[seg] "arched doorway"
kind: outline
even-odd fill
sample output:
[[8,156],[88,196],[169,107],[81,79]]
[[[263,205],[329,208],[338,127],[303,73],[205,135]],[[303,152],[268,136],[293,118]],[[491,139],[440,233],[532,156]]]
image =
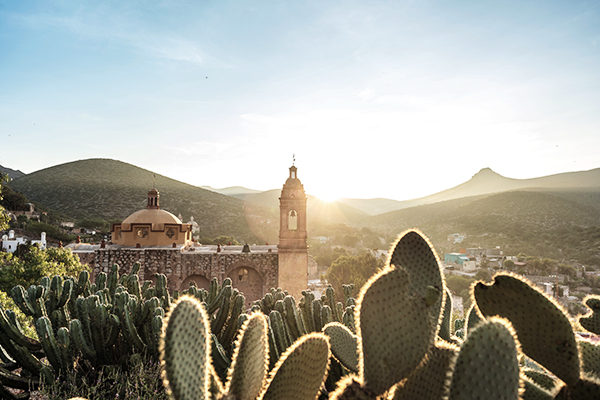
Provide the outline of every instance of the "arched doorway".
[[261,275],[253,268],[242,266],[231,271],[228,276],[233,282],[232,286],[244,294],[246,301],[246,307],[249,307],[253,301],[261,299],[263,295],[263,284]]
[[183,290],[187,290],[189,287],[190,282],[194,281],[196,283],[196,287],[199,289],[204,289],[208,290],[209,289],[210,281],[205,277],[201,275],[192,275],[188,277],[182,282],[182,284],[180,290],[183,291]]

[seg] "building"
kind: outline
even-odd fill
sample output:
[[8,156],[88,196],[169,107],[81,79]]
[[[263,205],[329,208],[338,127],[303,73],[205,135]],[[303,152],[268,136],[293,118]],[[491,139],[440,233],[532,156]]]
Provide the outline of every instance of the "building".
[[141,263],[139,275],[141,280],[154,280],[156,272],[166,274],[170,290],[185,290],[193,280],[198,287],[208,288],[210,280],[216,278],[221,282],[226,278],[232,279],[233,286],[245,294],[247,307],[252,301],[260,299],[271,287],[282,287],[299,300],[302,291],[308,287],[308,256],[306,214],[307,199],[302,185],[297,176],[297,168],[293,165],[282,189],[280,200],[280,228],[278,245],[250,246],[202,246],[192,240],[192,224],[184,224],[177,216],[159,208],[159,192],[154,188],[148,192],[148,202],[146,209],[135,212],[120,223],[112,226],[112,243],[101,245],[75,243],[68,246],[81,260],[92,268],[92,280],[101,272],[108,272],[113,264],[119,264],[121,273],[128,273],[135,262]]
[[447,253],[445,254],[444,255],[444,263],[447,264],[452,264],[463,265],[464,261],[469,261],[469,259],[465,254],[461,253]]
[[153,188],[148,193],[147,204],[146,209],[140,210],[132,214],[121,223],[113,224],[111,230],[111,237],[112,243],[125,246],[145,247],[150,246],[167,246],[171,245],[174,247],[181,245],[185,246],[190,244],[192,240],[192,224],[183,224],[180,219],[168,211],[160,209],[159,201],[160,195],[157,189]]
[[279,255],[279,280],[287,284],[280,284],[298,300],[301,296],[301,291],[308,287],[308,254],[306,217],[307,207],[307,199],[303,186],[297,176],[297,168],[293,165],[290,169],[290,174],[282,189],[280,200],[280,227],[278,251]]
[[[2,245],[1,246],[2,250],[11,253],[15,252],[19,244],[26,244],[28,241],[28,239],[21,237],[15,237],[15,233],[14,230],[10,230],[8,235],[3,235],[1,241]],[[40,240],[31,240],[30,243],[33,244],[37,244],[42,250],[46,249],[47,244],[46,237],[46,233],[42,231]]]

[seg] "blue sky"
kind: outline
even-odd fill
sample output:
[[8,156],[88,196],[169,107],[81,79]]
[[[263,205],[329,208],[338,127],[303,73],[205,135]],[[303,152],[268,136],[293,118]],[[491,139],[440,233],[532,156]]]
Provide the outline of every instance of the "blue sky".
[[308,193],[329,199],[338,197],[410,199],[427,195],[461,184],[485,166],[513,179],[600,168],[600,4],[596,1],[188,1],[0,1],[0,164],[27,173],[77,159],[106,158],[121,160],[194,185],[220,187],[239,185],[264,191],[282,186],[295,153],[299,176]]

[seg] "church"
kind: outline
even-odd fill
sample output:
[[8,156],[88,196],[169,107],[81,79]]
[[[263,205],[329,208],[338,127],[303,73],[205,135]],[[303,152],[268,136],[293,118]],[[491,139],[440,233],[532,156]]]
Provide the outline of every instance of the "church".
[[193,280],[199,287],[208,288],[209,282],[215,277],[221,282],[226,278],[231,278],[234,287],[245,294],[247,305],[259,299],[273,287],[281,287],[298,299],[308,285],[308,254],[306,221],[307,213],[307,199],[303,186],[297,176],[297,168],[293,165],[289,169],[289,176],[282,188],[280,199],[280,225],[278,245],[246,246],[212,246],[200,245],[193,241],[192,234],[193,227],[191,223],[182,223],[181,219],[169,212],[160,208],[160,192],[154,187],[147,193],[147,208],[135,212],[111,228],[111,243],[99,245],[76,243],[68,246],[85,263],[91,267],[93,280],[101,271],[108,272],[113,264],[119,264],[122,273],[128,272],[135,261],[140,263],[140,280],[153,280],[156,273],[165,273],[170,290],[185,290]]

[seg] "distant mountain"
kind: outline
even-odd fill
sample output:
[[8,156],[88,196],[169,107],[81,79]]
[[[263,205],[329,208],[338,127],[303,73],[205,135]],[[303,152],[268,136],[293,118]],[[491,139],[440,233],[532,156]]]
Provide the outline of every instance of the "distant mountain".
[[247,188],[239,186],[229,187],[220,189],[216,189],[209,186],[201,186],[201,188],[208,190],[225,195],[238,198],[242,197],[249,194],[254,194],[261,193],[261,191]]
[[384,198],[364,199],[343,198],[336,200],[336,202],[348,205],[367,214],[372,215],[382,214],[387,212],[405,208],[402,201],[393,200]]
[[19,170],[13,170],[9,168],[5,167],[4,167],[0,165],[0,173],[4,173],[8,174],[9,178],[12,179],[16,179],[26,174]]
[[[590,188],[563,189],[557,190],[520,190],[458,198],[394,211],[364,219],[362,224],[380,232],[384,231],[393,236],[407,229],[417,227],[423,230],[442,251],[457,251],[461,248],[472,247],[491,247],[500,246],[508,255],[516,255],[521,252],[568,261],[573,260],[590,265],[600,265],[600,188]],[[447,242],[447,236],[453,233],[467,233],[466,242],[454,245]]]
[[[90,218],[99,218],[107,220],[122,220],[135,211],[145,208],[148,190],[152,188],[154,174],[150,171],[119,161],[107,159],[87,159],[59,165],[31,173],[14,180],[9,184],[12,188],[25,194],[29,200],[40,203],[75,219]],[[273,240],[272,234],[265,238],[260,237],[261,230],[250,226],[270,223],[268,212],[259,206],[245,207],[243,201],[184,183],[156,174],[155,187],[160,191],[160,207],[177,215],[181,214],[185,223],[192,216],[200,224],[201,236],[234,235],[240,240],[255,241]]]
[[472,177],[469,181],[449,189],[425,197],[403,201],[398,201],[386,199],[342,199],[338,201],[356,208],[368,214],[373,215],[408,208],[466,197],[526,189],[531,190],[581,190],[593,188],[600,188],[600,168],[587,171],[565,173],[530,179],[515,179],[507,178],[493,171],[489,168],[484,168]]
[[[307,195],[307,214],[308,224],[311,225],[324,222],[329,223],[351,223],[357,219],[366,216],[364,212],[355,208],[341,203],[333,202],[326,202],[314,196]],[[239,197],[248,203],[258,204],[277,212],[279,209],[279,197],[282,189],[275,189],[252,194],[246,194]]]

